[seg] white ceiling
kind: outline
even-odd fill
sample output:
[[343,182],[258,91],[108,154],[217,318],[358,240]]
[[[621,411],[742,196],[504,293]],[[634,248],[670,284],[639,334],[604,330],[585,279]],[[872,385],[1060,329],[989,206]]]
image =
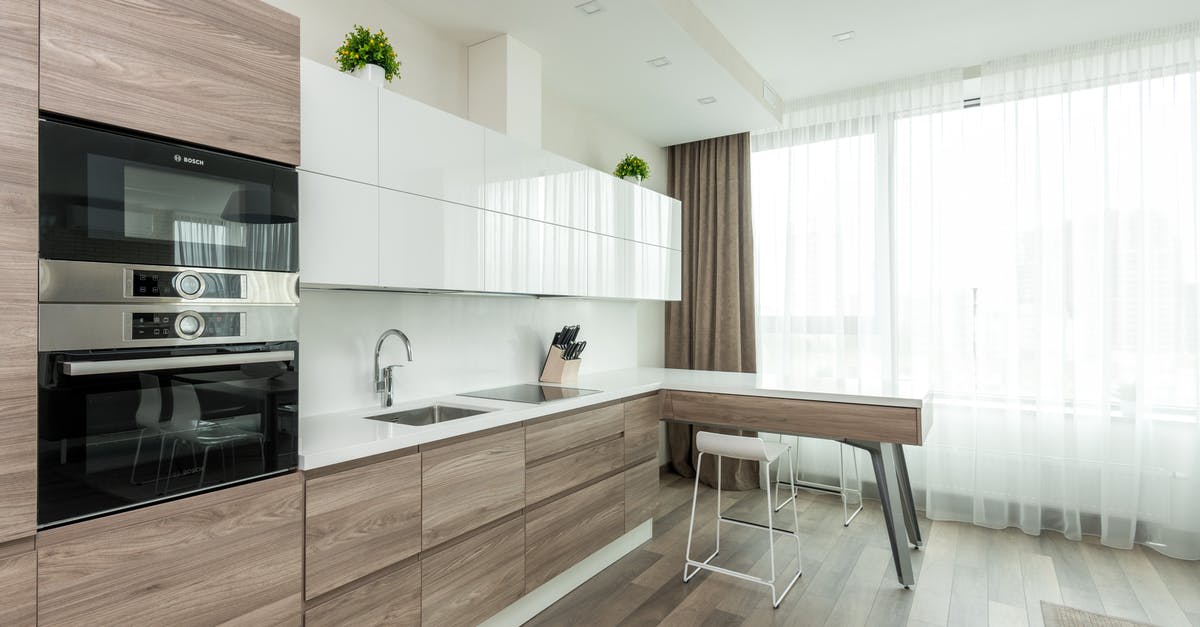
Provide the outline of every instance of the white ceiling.
[[[692,0],[736,48],[785,99],[815,95],[943,69],[974,66],[993,59],[1200,19],[1200,0]],[[857,36],[849,42],[835,42],[832,35],[853,29]]]
[[[974,66],[990,59],[1200,19],[1200,0],[689,0],[732,46],[732,50],[699,32],[694,23],[685,29],[663,7],[681,0],[597,0],[604,10],[588,17],[574,7],[585,0],[389,0],[400,9],[435,26],[466,46],[506,32],[543,54],[543,88],[613,120],[653,142],[667,145],[775,125],[776,121],[741,73],[741,82],[729,70],[729,52],[742,57],[787,100],[948,68]],[[662,70],[649,67],[644,61],[666,55],[673,63]],[[848,42],[834,42],[832,34],[854,29],[856,37]],[[701,106],[696,99],[715,95],[717,103]]]

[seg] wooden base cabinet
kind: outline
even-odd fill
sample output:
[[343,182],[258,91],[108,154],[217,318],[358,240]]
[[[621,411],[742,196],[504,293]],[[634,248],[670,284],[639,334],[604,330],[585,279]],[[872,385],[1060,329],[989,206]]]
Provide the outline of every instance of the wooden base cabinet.
[[422,449],[422,550],[427,550],[521,510],[524,506],[525,490],[525,444],[524,429],[516,428]]
[[419,561],[414,560],[409,564],[370,580],[336,595],[305,611],[305,626],[310,627],[340,627],[346,625],[390,625],[415,626],[421,624],[421,570]]
[[626,402],[624,404],[625,453],[624,460],[627,465],[657,456],[659,440],[659,423],[661,419],[661,404],[660,395],[656,394]]
[[15,627],[32,626],[36,624],[37,578],[37,556],[32,538],[0,546],[0,625]]
[[366,465],[306,478],[305,541],[305,598],[309,600],[417,554],[420,549],[421,513],[421,455],[415,451],[406,455]]
[[476,625],[519,599],[525,591],[525,545],[524,518],[519,515],[494,527],[471,535],[462,541],[422,556],[421,608],[422,624],[440,627],[452,627]]
[[659,467],[656,459],[651,459],[629,469],[624,472],[625,499],[625,532],[630,531],[646,521],[653,519],[655,508],[657,504],[659,485]]
[[525,591],[532,591],[614,540],[624,533],[624,478],[618,474],[527,512],[525,530]]
[[217,624],[229,621],[258,625],[300,624],[302,605],[303,491],[299,474],[292,474],[41,532],[37,541],[37,611],[39,625],[166,625]]

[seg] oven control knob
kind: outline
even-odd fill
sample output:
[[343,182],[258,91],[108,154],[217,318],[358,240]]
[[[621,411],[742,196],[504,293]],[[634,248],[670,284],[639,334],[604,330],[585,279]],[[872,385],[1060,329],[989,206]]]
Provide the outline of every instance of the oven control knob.
[[205,286],[203,278],[198,273],[191,271],[186,271],[176,275],[174,282],[174,286],[178,294],[184,298],[189,299],[193,299],[198,297],[203,293]]
[[198,337],[203,333],[205,325],[203,317],[199,314],[195,312],[183,312],[176,317],[175,324],[175,329],[178,336],[183,339],[194,339]]

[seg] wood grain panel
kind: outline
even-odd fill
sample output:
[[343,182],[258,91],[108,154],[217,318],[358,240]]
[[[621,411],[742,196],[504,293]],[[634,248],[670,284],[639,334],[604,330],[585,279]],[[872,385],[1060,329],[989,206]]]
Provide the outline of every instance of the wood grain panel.
[[417,453],[312,479],[306,480],[305,549],[305,598],[310,599],[416,554],[421,549],[421,462]]
[[0,0],[0,40],[5,46],[0,58],[0,155],[0,543],[33,535],[36,529],[36,425],[37,205],[37,88],[38,0]]
[[303,489],[298,475],[293,474],[72,525],[38,535],[38,620],[40,624],[83,625],[215,624],[253,617],[255,623],[297,624],[301,621],[302,585]]
[[619,403],[609,406],[568,415],[546,422],[526,426],[526,461],[533,462],[564,451],[591,443],[622,432],[624,428],[623,406]]
[[624,481],[622,473],[609,478],[537,508],[526,512],[525,540],[526,544],[525,590],[530,592],[622,535],[624,528]]
[[41,0],[40,103],[44,110],[294,165],[299,163],[299,19],[258,0],[225,0],[221,2],[192,2],[184,0]]
[[0,613],[0,625],[17,627],[36,625],[37,577],[37,556],[31,544],[25,552],[0,558]]
[[762,431],[843,439],[852,439],[918,445],[923,442],[918,409],[763,397],[692,392],[669,391],[669,401],[664,408],[664,418],[677,421]]
[[623,466],[624,448],[623,437],[617,437],[594,445],[583,448],[564,456],[526,468],[526,506],[531,506],[553,496],[573,490]]
[[658,455],[659,423],[661,417],[661,401],[660,394],[630,401],[624,404],[625,464],[637,462]]
[[524,591],[525,538],[523,517],[517,516],[510,520],[427,557],[422,556],[421,612],[423,624],[450,627],[475,625],[519,599]]
[[419,625],[421,621],[421,570],[419,560],[411,564],[335,596],[305,611],[305,625],[311,627],[339,627],[345,625]]
[[463,441],[422,452],[422,551],[523,509],[525,493],[525,438],[523,429],[515,429]]
[[625,500],[625,530],[629,531],[646,521],[653,518],[658,497],[659,479],[659,467],[656,459],[651,459],[624,472]]

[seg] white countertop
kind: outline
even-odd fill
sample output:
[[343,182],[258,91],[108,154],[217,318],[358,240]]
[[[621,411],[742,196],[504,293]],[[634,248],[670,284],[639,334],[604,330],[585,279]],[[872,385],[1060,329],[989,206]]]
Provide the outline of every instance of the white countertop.
[[[744,395],[914,408],[923,408],[922,400],[918,398],[867,396],[834,390],[800,389],[757,374],[652,368],[633,368],[579,376],[578,382],[565,386],[601,390],[594,394],[536,404],[518,403],[452,395],[401,402],[390,408],[373,407],[305,417],[300,420],[300,469],[307,470],[519,422],[558,412],[580,409],[610,401],[664,389],[671,390]],[[435,403],[486,410],[486,413],[434,425],[416,427],[366,419],[365,417],[430,405]],[[537,383],[532,381],[517,381],[516,383]]]

